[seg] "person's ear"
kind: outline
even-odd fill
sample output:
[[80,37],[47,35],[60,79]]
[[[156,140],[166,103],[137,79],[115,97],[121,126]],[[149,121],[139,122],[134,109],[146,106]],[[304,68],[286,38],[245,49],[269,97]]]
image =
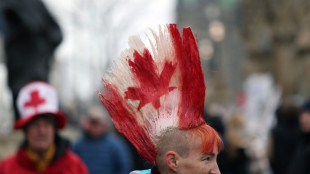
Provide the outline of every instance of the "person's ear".
[[178,154],[174,151],[168,151],[165,156],[166,166],[167,164],[168,168],[175,172],[177,171],[178,163]]

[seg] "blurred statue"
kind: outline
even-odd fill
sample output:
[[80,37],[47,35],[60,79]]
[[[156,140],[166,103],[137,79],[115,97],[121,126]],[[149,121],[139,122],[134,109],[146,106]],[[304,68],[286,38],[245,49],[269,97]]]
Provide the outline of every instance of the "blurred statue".
[[48,77],[51,63],[54,51],[61,42],[62,40],[62,35],[60,27],[41,1],[42,0],[1,0],[0,3],[1,28],[4,38],[4,46],[6,61],[8,72],[8,84],[13,96],[13,103],[15,114],[15,119],[18,120],[19,114],[15,105],[18,93],[22,86],[31,81],[36,80],[48,81]]

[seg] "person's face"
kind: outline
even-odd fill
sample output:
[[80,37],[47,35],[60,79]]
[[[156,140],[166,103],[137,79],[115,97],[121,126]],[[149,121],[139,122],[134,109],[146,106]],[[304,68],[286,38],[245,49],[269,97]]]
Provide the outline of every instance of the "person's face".
[[306,132],[310,132],[310,112],[308,111],[306,112],[302,112],[302,113],[299,120],[302,131]]
[[28,125],[27,126],[25,132],[28,143],[28,145],[31,149],[35,151],[42,152],[46,151],[52,144],[54,140],[55,133],[55,129],[53,123],[43,118],[38,118],[40,119],[35,120]]
[[194,147],[190,149],[189,154],[186,158],[180,158],[179,163],[178,174],[220,174],[220,171],[218,167],[216,159],[218,154],[216,145],[213,149],[213,152],[206,154],[202,154],[200,146],[196,146],[193,144]]
[[89,119],[85,120],[83,127],[86,132],[90,137],[95,139],[99,137],[105,133],[106,132],[106,128],[105,124],[95,119]]

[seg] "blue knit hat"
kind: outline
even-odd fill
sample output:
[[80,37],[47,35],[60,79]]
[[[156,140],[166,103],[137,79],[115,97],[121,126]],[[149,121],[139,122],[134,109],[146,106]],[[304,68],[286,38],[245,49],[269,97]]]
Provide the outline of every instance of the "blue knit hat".
[[304,111],[309,111],[310,113],[310,98],[303,104],[302,109]]

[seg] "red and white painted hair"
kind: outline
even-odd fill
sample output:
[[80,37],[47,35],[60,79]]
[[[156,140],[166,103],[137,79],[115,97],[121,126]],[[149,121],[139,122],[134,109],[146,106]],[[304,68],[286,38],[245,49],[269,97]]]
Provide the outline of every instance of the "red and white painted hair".
[[149,50],[140,38],[136,36],[129,39],[129,48],[124,51],[116,62],[114,67],[110,70],[111,74],[103,77],[104,94],[98,93],[102,102],[107,109],[116,127],[136,148],[141,156],[155,164],[156,154],[156,146],[158,142],[158,137],[168,128],[176,128],[184,130],[195,128],[205,124],[204,117],[205,84],[196,40],[190,28],[189,27],[183,28],[183,35],[181,36],[175,24],[170,24],[159,28],[159,34],[151,30],[151,34],[147,35],[150,47]]

